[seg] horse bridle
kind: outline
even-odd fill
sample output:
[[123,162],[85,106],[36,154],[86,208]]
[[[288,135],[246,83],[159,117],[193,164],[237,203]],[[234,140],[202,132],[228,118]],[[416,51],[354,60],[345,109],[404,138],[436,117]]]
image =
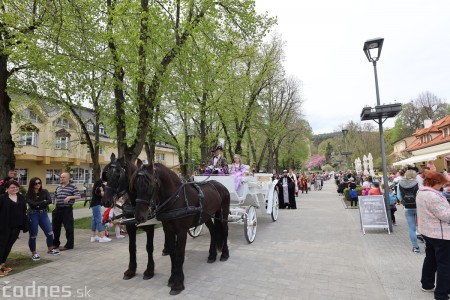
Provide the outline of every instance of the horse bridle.
[[[155,212],[157,208],[156,205],[154,198],[155,197],[155,193],[152,193],[152,197],[149,199],[136,198],[135,202],[136,202],[137,205],[139,203],[144,204],[148,206],[149,215],[155,215]],[[139,170],[136,176],[143,176],[145,175],[143,169]],[[149,212],[151,211],[152,213]]]
[[[108,186],[108,181],[105,186],[105,190],[108,190],[113,192],[114,193],[114,197],[113,200],[117,198],[121,193],[126,193],[126,190],[120,190],[120,179],[119,180],[119,186],[118,186],[115,188]],[[120,176],[119,178],[121,178],[125,173],[125,169],[121,166],[120,167]],[[115,169],[113,170],[117,169],[117,164],[115,163],[111,163],[109,167]]]

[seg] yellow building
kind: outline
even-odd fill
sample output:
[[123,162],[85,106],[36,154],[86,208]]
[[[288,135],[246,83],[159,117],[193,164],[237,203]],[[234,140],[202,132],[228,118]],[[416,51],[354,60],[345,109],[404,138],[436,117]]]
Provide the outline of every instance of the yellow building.
[[[40,177],[44,183],[44,187],[53,192],[59,183],[59,175],[66,170],[70,170],[73,183],[82,191],[84,187],[91,187],[93,182],[92,177],[92,161],[80,127],[74,115],[57,106],[33,101],[23,96],[13,97],[14,106],[13,111],[14,115],[11,133],[15,144],[16,168],[19,174],[20,184],[27,188],[29,180],[33,177]],[[117,153],[116,141],[109,137],[104,126],[100,124],[99,128],[100,140],[100,149],[99,161],[102,168],[107,164],[112,153]],[[179,165],[178,155],[174,146],[158,143],[156,147],[155,160],[171,168]],[[94,116],[93,111],[87,108],[83,108],[78,112],[86,126],[88,131],[92,132],[92,139],[94,139]],[[146,158],[144,150],[140,157]]]

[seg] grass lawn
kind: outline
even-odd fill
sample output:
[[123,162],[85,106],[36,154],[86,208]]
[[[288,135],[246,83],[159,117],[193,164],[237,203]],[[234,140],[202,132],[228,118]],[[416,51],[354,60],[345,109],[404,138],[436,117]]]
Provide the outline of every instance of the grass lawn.
[[[76,219],[74,221],[74,228],[77,229],[91,229],[91,223],[92,217],[86,217],[82,218]],[[163,227],[162,226],[162,224],[156,224],[156,225],[155,229]],[[138,230],[137,232],[138,234],[144,232],[143,230]]]
[[86,217],[82,218],[76,219],[74,221],[74,228],[77,229],[91,229],[91,223],[92,217]]
[[14,270],[9,274],[13,274],[26,270],[45,264],[50,262],[52,261],[42,258],[38,261],[33,261],[31,258],[31,254],[29,255],[25,255],[21,253],[11,252],[7,260],[6,265],[8,267],[10,267]]

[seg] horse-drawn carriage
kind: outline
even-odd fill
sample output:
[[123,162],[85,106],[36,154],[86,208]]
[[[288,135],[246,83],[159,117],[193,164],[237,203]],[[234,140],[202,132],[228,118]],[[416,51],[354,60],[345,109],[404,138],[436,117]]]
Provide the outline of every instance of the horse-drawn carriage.
[[[272,220],[276,221],[278,217],[279,207],[278,193],[276,187],[277,180],[272,181],[272,174],[262,173],[258,173],[251,176],[245,176],[238,190],[235,189],[235,185],[234,176],[230,175],[206,175],[194,176],[194,182],[202,182],[212,180],[216,180],[225,186],[230,193],[230,209],[229,222],[244,225],[244,234],[247,241],[251,243],[255,240],[257,227],[257,208],[260,208],[263,213],[271,216]],[[194,237],[201,233],[201,228],[194,228],[188,233]]]
[[[204,224],[208,227],[211,238],[207,263],[214,263],[220,252],[220,261],[227,261],[229,257],[228,238],[228,219],[245,224],[245,234],[248,241],[252,243],[256,234],[256,208],[262,205],[275,222],[278,216],[278,195],[271,174],[258,174],[252,177],[245,177],[244,183],[237,192],[234,188],[234,176],[196,177],[196,179],[205,182],[184,182],[172,171],[163,165],[158,163],[146,165],[139,160],[136,166],[123,157],[118,159],[112,154],[110,163],[102,170],[107,181],[105,187],[105,193],[102,201],[105,206],[112,206],[117,196],[123,193],[130,195],[130,204],[134,214],[133,223],[126,224],[129,235],[129,263],[128,268],[124,273],[124,279],[129,279],[135,276],[137,267],[136,254],[136,224],[145,224],[149,216],[154,216],[162,222],[165,237],[164,248],[170,256],[172,267],[168,283],[171,295],[179,294],[184,288],[184,275],[183,268],[187,235],[190,227],[196,227]],[[144,273],[144,279],[153,278],[155,266],[153,258],[153,250],[154,224],[149,224],[143,227],[147,234],[147,242],[146,247],[148,258],[147,267]],[[246,201],[254,200],[246,207]]]

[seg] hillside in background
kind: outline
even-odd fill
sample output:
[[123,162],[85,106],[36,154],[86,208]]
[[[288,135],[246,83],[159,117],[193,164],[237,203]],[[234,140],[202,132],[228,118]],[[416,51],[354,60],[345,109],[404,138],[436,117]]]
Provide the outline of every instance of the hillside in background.
[[328,133],[313,135],[312,140],[312,144],[316,147],[318,147],[319,144],[325,140],[332,138],[336,136],[342,136],[342,133],[340,132],[331,132],[333,133]]

